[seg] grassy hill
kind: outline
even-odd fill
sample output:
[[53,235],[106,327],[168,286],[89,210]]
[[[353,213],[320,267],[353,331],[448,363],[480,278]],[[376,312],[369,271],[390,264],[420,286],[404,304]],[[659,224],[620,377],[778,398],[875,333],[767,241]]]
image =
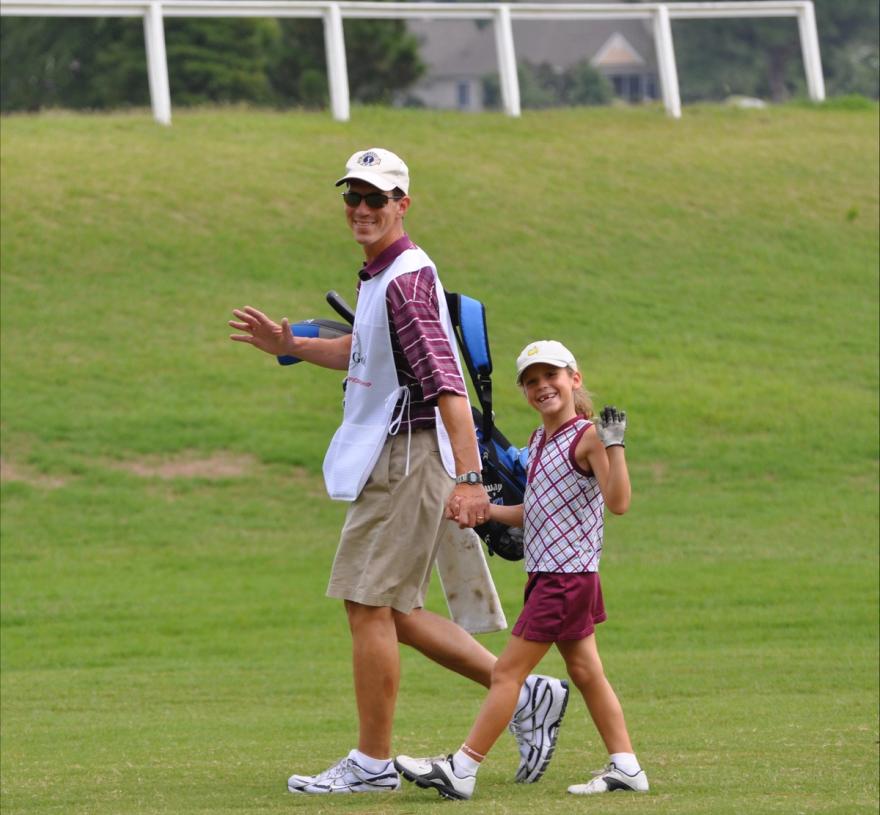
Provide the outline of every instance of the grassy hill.
[[[526,341],[559,338],[577,355],[596,400],[626,406],[634,501],[629,515],[610,520],[602,573],[610,620],[598,632],[606,668],[620,696],[654,792],[639,799],[566,800],[565,787],[605,761],[581,702],[573,700],[551,770],[534,788],[509,784],[517,760],[511,739],[500,742],[482,773],[472,813],[526,812],[775,813],[876,813],[878,744],[878,111],[788,106],[758,112],[695,106],[674,122],[657,109],[553,111],[506,117],[360,109],[346,125],[322,115],[229,110],[176,113],[173,128],[158,127],[145,115],[7,117],[2,121],[2,799],[3,813],[408,813],[433,811],[440,803],[424,791],[303,801],[283,793],[289,772],[320,770],[352,747],[354,715],[346,624],[339,604],[322,597],[344,507],[324,497],[320,459],[339,417],[340,374],[289,367],[227,340],[230,309],[250,303],[277,317],[333,316],[322,297],[332,287],[352,301],[360,251],[347,233],[335,181],[353,150],[381,144],[402,153],[413,171],[408,232],[436,261],[447,287],[485,300],[492,342],[498,425],[522,445],[536,420],[513,385],[513,360]],[[395,750],[432,755],[461,743],[483,691],[405,652]],[[491,563],[509,620],[518,613],[523,579],[519,564]],[[559,674],[562,660],[551,653],[541,670]],[[506,638],[502,633],[481,638],[496,653]],[[430,607],[444,607],[436,586]]]

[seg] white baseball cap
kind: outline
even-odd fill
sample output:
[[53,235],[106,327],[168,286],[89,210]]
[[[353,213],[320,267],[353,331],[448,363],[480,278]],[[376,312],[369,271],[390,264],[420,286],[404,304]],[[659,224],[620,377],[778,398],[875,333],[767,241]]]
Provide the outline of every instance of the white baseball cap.
[[518,356],[516,365],[517,373],[517,384],[520,384],[523,372],[533,364],[543,363],[562,368],[567,367],[574,371],[578,370],[576,361],[572,353],[558,341],[550,340],[539,340],[527,345]]
[[370,148],[366,150],[355,152],[346,163],[346,174],[336,182],[336,187],[350,180],[360,180],[370,184],[382,191],[387,192],[399,188],[408,195],[409,181],[409,171],[405,162],[398,156],[392,152],[381,148]]

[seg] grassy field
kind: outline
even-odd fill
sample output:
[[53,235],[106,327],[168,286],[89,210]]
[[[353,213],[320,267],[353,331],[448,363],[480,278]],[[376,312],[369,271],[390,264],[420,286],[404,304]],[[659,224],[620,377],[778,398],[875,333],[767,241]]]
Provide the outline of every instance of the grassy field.
[[[878,111],[790,106],[756,112],[696,106],[672,122],[659,109],[540,112],[509,118],[361,109],[344,125],[321,115],[230,110],[177,113],[172,128],[156,127],[147,114],[4,118],[2,131],[2,813],[217,813],[433,813],[450,806],[474,813],[869,813],[878,806]],[[284,792],[289,772],[320,770],[352,747],[355,721],[346,624],[339,604],[322,596],[345,506],[326,499],[320,478],[321,455],[339,417],[340,375],[301,366],[288,369],[227,339],[230,309],[251,303],[278,317],[333,316],[322,297],[332,287],[352,301],[360,250],[347,233],[334,181],[351,151],[377,143],[401,152],[413,172],[409,233],[434,257],[447,286],[485,300],[493,346],[498,424],[522,445],[536,420],[513,386],[513,358],[528,340],[552,336],[573,348],[597,401],[626,406],[634,501],[628,516],[610,519],[602,573],[610,621],[599,630],[602,654],[653,787],[650,796],[573,799],[563,791],[605,760],[581,702],[571,704],[555,760],[540,785],[513,786],[516,747],[504,736],[482,772],[476,799],[458,806],[411,787],[396,795],[300,799]],[[484,692],[406,651],[394,747],[399,752],[430,755],[459,745]],[[509,620],[518,613],[523,577],[520,564],[491,563]],[[506,639],[501,633],[480,638],[497,653]],[[551,653],[541,670],[559,674],[562,660]],[[443,609],[436,586],[428,604]]]

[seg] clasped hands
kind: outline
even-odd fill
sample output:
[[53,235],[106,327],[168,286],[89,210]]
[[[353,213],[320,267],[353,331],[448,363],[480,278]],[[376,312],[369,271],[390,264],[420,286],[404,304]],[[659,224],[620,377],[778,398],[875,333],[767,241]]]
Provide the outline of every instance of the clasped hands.
[[461,529],[472,528],[488,521],[490,517],[490,503],[488,495],[484,487],[480,485],[457,484],[447,500],[444,517],[456,521]]

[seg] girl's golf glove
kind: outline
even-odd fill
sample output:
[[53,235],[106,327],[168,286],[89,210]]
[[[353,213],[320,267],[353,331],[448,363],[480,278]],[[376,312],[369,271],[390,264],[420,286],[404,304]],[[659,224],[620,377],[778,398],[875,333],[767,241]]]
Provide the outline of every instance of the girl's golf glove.
[[613,406],[605,406],[601,412],[599,417],[599,421],[596,426],[598,434],[603,444],[607,448],[613,446],[620,446],[625,447],[624,438],[627,423],[625,411],[619,411]]

